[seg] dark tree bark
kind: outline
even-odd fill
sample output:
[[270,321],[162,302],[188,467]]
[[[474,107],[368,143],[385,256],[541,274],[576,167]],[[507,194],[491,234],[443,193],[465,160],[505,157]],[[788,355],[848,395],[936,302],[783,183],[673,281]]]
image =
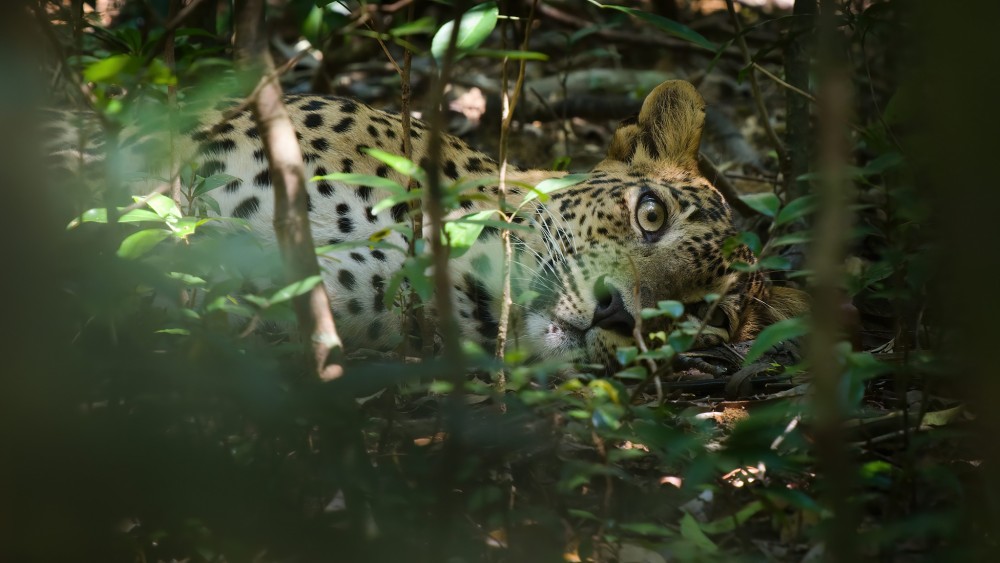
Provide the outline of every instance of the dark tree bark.
[[846,446],[843,428],[844,415],[840,399],[844,369],[838,357],[837,344],[841,340],[844,264],[850,227],[849,205],[852,186],[846,170],[850,148],[848,136],[852,95],[850,71],[843,63],[843,49],[840,33],[836,26],[837,4],[834,0],[823,0],[819,28],[820,34],[818,115],[819,131],[819,167],[822,177],[816,188],[819,203],[809,261],[810,269],[814,272],[812,322],[809,349],[813,388],[814,435],[819,468],[824,484],[823,504],[834,516],[825,533],[826,561],[849,562],[858,560],[857,532],[858,528],[856,474],[857,468]]
[[[276,75],[263,24],[265,0],[244,0],[237,2],[236,41],[238,59],[244,67],[260,74],[263,82],[249,105],[260,131],[274,188],[275,208],[273,221],[278,245],[290,283],[320,274],[308,214],[304,162],[291,120],[282,100],[282,91]],[[323,380],[333,380],[343,375],[342,367],[332,361],[341,348],[324,283],[319,283],[308,292],[294,299],[294,304],[300,330],[313,363],[314,372]]]
[[[787,201],[806,194],[808,187],[797,179],[807,173],[809,166],[811,132],[810,127],[810,101],[801,95],[791,90],[786,90],[786,146],[788,174],[785,178],[785,196]],[[791,85],[808,92],[811,47],[813,42],[809,32],[814,24],[811,17],[816,15],[816,0],[796,0],[793,9],[793,17],[789,32],[789,39],[784,50],[785,80]]]

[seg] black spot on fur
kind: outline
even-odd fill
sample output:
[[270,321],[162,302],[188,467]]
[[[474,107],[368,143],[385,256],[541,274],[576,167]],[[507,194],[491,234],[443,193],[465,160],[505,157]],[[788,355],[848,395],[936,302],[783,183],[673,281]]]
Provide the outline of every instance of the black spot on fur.
[[217,154],[223,154],[231,152],[237,148],[237,144],[233,139],[223,138],[210,141],[202,145],[200,152],[204,154],[208,153]]
[[318,113],[308,113],[305,117],[303,123],[306,127],[310,129],[314,129],[322,126],[324,120],[322,115]]
[[353,273],[345,269],[341,269],[338,273],[337,278],[339,283],[346,289],[350,291],[355,289],[356,285],[356,279]]
[[232,213],[232,216],[238,218],[247,219],[259,210],[260,204],[260,200],[256,197],[250,197],[239,204],[235,207]]
[[319,155],[312,152],[308,152],[303,155],[303,159],[305,163],[312,163],[319,160]]
[[351,117],[345,117],[333,126],[332,130],[336,133],[343,133],[347,131],[352,127],[354,123],[354,119]]
[[346,158],[342,160],[341,167],[341,173],[352,173],[353,163],[351,159]]
[[239,190],[239,189],[242,184],[243,180],[239,178],[236,178],[228,183],[224,186],[224,190],[228,193],[233,193]]
[[484,338],[488,340],[496,338],[498,333],[498,322],[493,316],[490,310],[490,304],[492,300],[492,296],[482,283],[475,278],[470,274],[466,274],[463,279],[466,286],[465,292],[469,299],[474,303],[473,318],[481,322],[477,330]]
[[370,201],[372,196],[373,191],[373,187],[361,185],[356,188],[356,192],[359,198],[366,202]]
[[381,262],[387,262],[387,257],[384,252],[378,249],[371,250],[371,256],[377,260]]
[[257,126],[252,126],[245,131],[245,134],[249,137],[257,140],[260,136]]
[[366,206],[365,209],[365,213],[367,218],[370,223],[374,223],[377,221],[377,217],[372,213],[372,206]]
[[385,287],[384,278],[377,274],[372,276],[371,281],[375,292],[373,302],[373,307],[376,312],[385,311],[385,306],[384,302],[385,298]]
[[454,180],[458,179],[459,175],[456,165],[454,161],[449,160],[444,164],[443,171],[444,173],[449,179]]
[[203,163],[202,164],[199,169],[199,175],[207,178],[208,177],[226,170],[225,164],[223,162],[216,160],[210,160]]
[[263,148],[257,148],[253,153],[253,157],[256,162],[261,163],[266,162],[266,156],[265,152]]
[[390,212],[392,217],[395,222],[402,222],[405,218],[409,208],[408,204],[404,203],[399,203],[392,206]]
[[351,259],[358,263],[363,263],[367,260],[366,259],[363,255],[357,252],[352,252],[348,255],[352,258]]
[[341,203],[336,206],[336,211],[339,216],[345,216],[349,213],[350,209],[349,205],[345,203]]
[[352,299],[347,302],[347,306],[348,312],[354,315],[359,315],[362,311],[362,306],[359,300],[355,299]]
[[328,101],[321,99],[313,99],[301,105],[300,108],[305,111],[315,111],[324,108],[328,105]]
[[467,160],[466,165],[467,170],[474,173],[483,172],[485,171],[482,165],[482,160],[474,157]]
[[353,114],[357,112],[358,108],[357,104],[349,100],[342,100],[342,105],[341,103],[340,110],[344,113]]
[[235,130],[235,126],[230,122],[227,122],[216,125],[213,129],[216,134],[226,134],[231,132]]
[[[319,180],[317,183],[317,189],[321,195],[328,197],[332,196],[334,192],[333,186],[327,181],[323,180]],[[314,172],[314,176],[323,176],[329,173],[326,168],[321,166],[316,168]]]
[[254,177],[254,183],[256,187],[266,188],[271,186],[271,180],[268,169],[265,169],[260,172]]
[[349,234],[353,232],[354,228],[354,224],[352,219],[347,216],[340,216],[337,221],[338,227],[341,232],[345,234]]
[[389,174],[389,170],[388,166],[384,165],[380,166],[376,169],[376,175],[383,178],[387,178]]
[[311,141],[311,144],[314,149],[321,152],[326,152],[329,148],[329,143],[326,138],[319,137],[321,138],[316,138]]

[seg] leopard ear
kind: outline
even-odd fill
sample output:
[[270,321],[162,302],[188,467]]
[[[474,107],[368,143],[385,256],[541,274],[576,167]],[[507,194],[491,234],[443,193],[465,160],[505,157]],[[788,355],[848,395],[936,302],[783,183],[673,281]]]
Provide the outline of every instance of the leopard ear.
[[627,163],[636,167],[667,164],[696,171],[698,153],[705,117],[705,102],[693,85],[685,81],[675,80],[662,83],[647,95],[639,115],[622,121],[615,133],[609,147],[607,159]]

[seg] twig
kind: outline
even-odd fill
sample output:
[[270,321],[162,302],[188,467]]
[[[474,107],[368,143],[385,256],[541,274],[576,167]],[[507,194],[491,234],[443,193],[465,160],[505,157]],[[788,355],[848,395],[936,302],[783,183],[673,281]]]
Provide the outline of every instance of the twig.
[[[499,153],[500,164],[499,175],[498,211],[508,224],[513,220],[513,213],[509,217],[505,209],[507,190],[507,183],[509,130],[512,124],[515,110],[523,88],[527,59],[522,59],[519,64],[518,74],[513,93],[508,98],[508,88],[507,57],[502,63],[502,101],[503,111],[500,134]],[[501,274],[502,283],[500,316],[498,324],[498,333],[495,353],[502,366],[505,354],[508,334],[512,296],[511,282],[512,254],[510,235],[510,229],[502,229],[500,234],[503,251]],[[524,36],[521,46],[521,51],[528,51],[532,25],[539,0],[533,0],[525,26]],[[494,389],[501,394],[505,391],[506,377],[503,366],[495,374]],[[501,409],[505,410],[505,404],[501,403]]]
[[445,88],[452,70],[460,26],[465,3],[456,3],[456,15],[442,65],[431,94],[432,109],[428,120],[431,133],[427,146],[427,155],[430,170],[427,170],[428,182],[424,200],[427,218],[433,234],[430,241],[431,245],[435,302],[443,348],[443,355],[448,365],[453,367],[451,377],[457,391],[462,387],[463,369],[464,364],[459,342],[459,334],[451,295],[452,287],[449,265],[449,249],[442,240],[445,211],[443,206],[444,192],[441,176],[443,145],[442,132],[444,125],[442,106]]
[[759,84],[754,71],[756,67],[751,55],[742,31],[742,26],[736,13],[733,0],[725,0],[736,34],[736,41],[744,57],[745,63],[749,69],[748,74],[755,104],[760,119],[767,135],[778,157],[779,167],[786,179],[788,175],[788,155],[781,140],[771,125],[769,115],[760,90]]
[[729,180],[715,165],[708,157],[699,152],[698,161],[698,168],[701,173],[723,196],[728,204],[743,216],[748,218],[760,214],[739,198],[739,193]]
[[769,71],[757,62],[752,62],[752,67],[765,75],[781,86],[793,92],[798,94],[813,103],[817,103],[817,99],[814,96],[783,80]]
[[[308,214],[305,172],[302,154],[290,117],[282,101],[283,95],[274,68],[263,27],[264,0],[245,0],[237,20],[237,52],[244,66],[260,69],[267,78],[250,100],[252,113],[258,127],[269,165],[270,175],[274,184],[274,229],[288,277],[294,281],[320,275]],[[308,338],[306,345],[311,354],[313,372],[321,381],[333,380],[343,376],[343,367],[331,361],[340,352],[341,342],[336,329],[325,285],[321,282],[293,301],[300,328]]]
[[[672,51],[688,51],[702,53],[711,53],[702,47],[696,46],[686,41],[658,35],[614,31],[614,30],[600,28],[595,23],[568,13],[544,3],[539,6],[539,12],[544,16],[569,26],[581,29],[596,29],[594,35],[608,40],[612,42],[620,42],[666,48]],[[721,56],[729,58],[742,58],[741,53],[735,50],[728,49],[721,51]]]

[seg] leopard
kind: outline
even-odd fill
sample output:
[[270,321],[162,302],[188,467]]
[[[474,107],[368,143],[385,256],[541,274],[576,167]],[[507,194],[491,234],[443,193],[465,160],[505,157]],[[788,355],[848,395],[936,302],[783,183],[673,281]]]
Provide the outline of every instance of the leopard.
[[[509,209],[516,209],[509,232],[511,301],[508,330],[511,342],[534,358],[612,366],[619,347],[633,345],[642,333],[662,328],[672,320],[662,317],[643,320],[643,312],[666,300],[684,303],[686,319],[701,322],[696,347],[750,340],[769,324],[804,313],[808,303],[801,291],[772,283],[764,272],[743,266],[756,264],[754,254],[744,245],[726,245],[738,232],[730,204],[699,170],[698,155],[705,118],[706,102],[691,83],[672,79],[649,91],[638,114],[619,122],[603,160],[568,186],[543,194],[530,188],[544,181],[566,177],[567,172],[506,167],[504,197]],[[381,177],[406,185],[409,179],[369,149],[404,155],[402,116],[338,96],[295,94],[284,98],[298,137],[306,172],[309,219],[315,246],[331,249],[322,255],[322,278],[345,349],[393,350],[399,345],[405,321],[402,309],[387,292],[391,280],[406,264],[409,235],[393,226],[407,221],[411,208],[405,201],[382,210],[376,205],[390,194],[379,187],[327,178],[338,172]],[[179,134],[178,151],[197,166],[201,176],[223,173],[234,178],[212,193],[219,216],[239,219],[266,244],[276,246],[272,179],[258,126],[249,110],[234,113],[221,106],[202,114],[196,124]],[[504,295],[505,236],[496,226],[486,226],[465,254],[449,259],[450,298],[461,338],[493,352],[497,346]],[[440,133],[440,174],[443,181],[475,186],[445,220],[499,208],[499,162],[456,137]],[[408,129],[412,162],[428,166],[432,133],[428,123],[413,118]],[[430,316],[437,315],[437,295],[425,305]],[[68,129],[54,136],[68,143],[73,134]],[[423,237],[441,236],[425,224]],[[404,279],[399,294],[404,295],[412,280]]]

